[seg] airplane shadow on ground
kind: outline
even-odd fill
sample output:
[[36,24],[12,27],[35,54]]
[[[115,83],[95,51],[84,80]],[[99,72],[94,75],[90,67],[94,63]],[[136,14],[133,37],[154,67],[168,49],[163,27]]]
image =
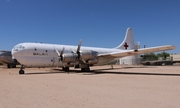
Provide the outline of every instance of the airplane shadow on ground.
[[[80,70],[70,70],[67,72],[61,70],[63,69],[53,69],[49,71],[51,72],[39,72],[29,73],[25,73],[25,75],[29,75],[42,74],[58,74],[63,73],[72,74],[87,75],[94,75],[105,74],[109,74],[124,75],[143,75],[147,76],[150,75],[154,76],[152,75],[157,76],[180,76],[180,74],[163,73],[158,73],[142,72],[125,72],[121,71],[121,70],[117,72],[118,71],[112,71],[115,70],[120,69],[124,69],[135,68],[133,67],[125,67],[123,68],[116,68],[112,69],[110,68],[106,69],[102,69],[92,70],[88,72],[83,72]],[[137,68],[141,68],[141,67],[134,67]],[[143,67],[142,68],[146,68],[147,67]],[[154,68],[156,67],[151,67]],[[109,71],[106,71],[107,70]]]
[[148,73],[144,72],[111,72],[113,71],[109,72],[100,72],[95,70],[90,73],[95,74],[119,74],[124,75],[122,74],[127,75],[149,75],[162,76],[180,76],[180,74],[176,74],[162,73],[150,73],[146,72]]

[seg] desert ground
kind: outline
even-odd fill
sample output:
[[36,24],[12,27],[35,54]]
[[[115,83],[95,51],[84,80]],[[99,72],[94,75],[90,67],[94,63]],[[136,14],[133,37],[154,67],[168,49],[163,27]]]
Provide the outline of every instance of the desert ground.
[[129,107],[138,108],[179,108],[180,104],[180,65],[174,66],[127,66],[115,65],[113,70],[110,65],[106,66],[99,66],[91,67],[91,72],[82,72],[78,69],[71,68],[69,73],[61,71],[61,69],[55,68],[25,68],[25,75],[18,75],[19,68],[12,69],[8,69],[4,67],[0,67],[0,108],[125,108]]

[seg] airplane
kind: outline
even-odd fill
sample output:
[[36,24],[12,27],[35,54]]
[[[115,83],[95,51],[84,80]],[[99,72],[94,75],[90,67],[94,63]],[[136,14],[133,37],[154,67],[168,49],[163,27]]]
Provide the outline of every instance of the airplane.
[[0,53],[0,62],[3,64],[7,64],[7,68],[16,68],[16,65],[20,64],[18,62],[18,60],[17,62],[14,58],[13,60],[12,57],[11,51],[3,50],[1,50]]
[[80,68],[81,68],[81,71],[90,71],[90,66],[97,65],[102,65],[106,64],[123,57],[135,55],[139,54],[143,54],[153,52],[155,52],[167,50],[171,50],[175,49],[175,46],[171,45],[159,46],[139,49],[135,48],[134,42],[134,38],[133,33],[131,28],[128,28],[124,39],[122,43],[118,46],[114,48],[107,48],[91,47],[81,46],[82,41],[81,39],[78,45],[79,46],[69,45],[52,44],[40,43],[34,43],[28,42],[22,43],[15,45],[13,49],[12,50],[12,54],[13,56],[21,65],[19,72],[19,74],[23,74],[25,73],[24,68],[27,67],[40,67],[38,68],[45,67],[58,67],[62,68],[63,71],[69,71],[69,67]]

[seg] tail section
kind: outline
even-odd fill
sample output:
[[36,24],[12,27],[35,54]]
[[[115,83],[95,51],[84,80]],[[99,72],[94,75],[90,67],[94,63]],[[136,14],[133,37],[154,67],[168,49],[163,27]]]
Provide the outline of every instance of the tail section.
[[115,48],[118,49],[124,49],[125,50],[130,49],[134,49],[135,47],[134,40],[134,36],[131,28],[127,28],[126,34],[124,40],[123,41],[120,45]]

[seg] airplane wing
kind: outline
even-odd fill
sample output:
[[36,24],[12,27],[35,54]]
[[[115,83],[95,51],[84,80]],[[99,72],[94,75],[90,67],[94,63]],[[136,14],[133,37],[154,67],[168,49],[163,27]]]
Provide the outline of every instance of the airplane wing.
[[155,47],[144,48],[136,50],[125,50],[117,52],[110,53],[100,54],[99,53],[98,57],[109,58],[121,58],[122,57],[135,55],[139,54],[143,54],[153,52],[163,51],[167,50],[171,50],[175,49],[175,46],[169,45],[165,46],[161,46]]

